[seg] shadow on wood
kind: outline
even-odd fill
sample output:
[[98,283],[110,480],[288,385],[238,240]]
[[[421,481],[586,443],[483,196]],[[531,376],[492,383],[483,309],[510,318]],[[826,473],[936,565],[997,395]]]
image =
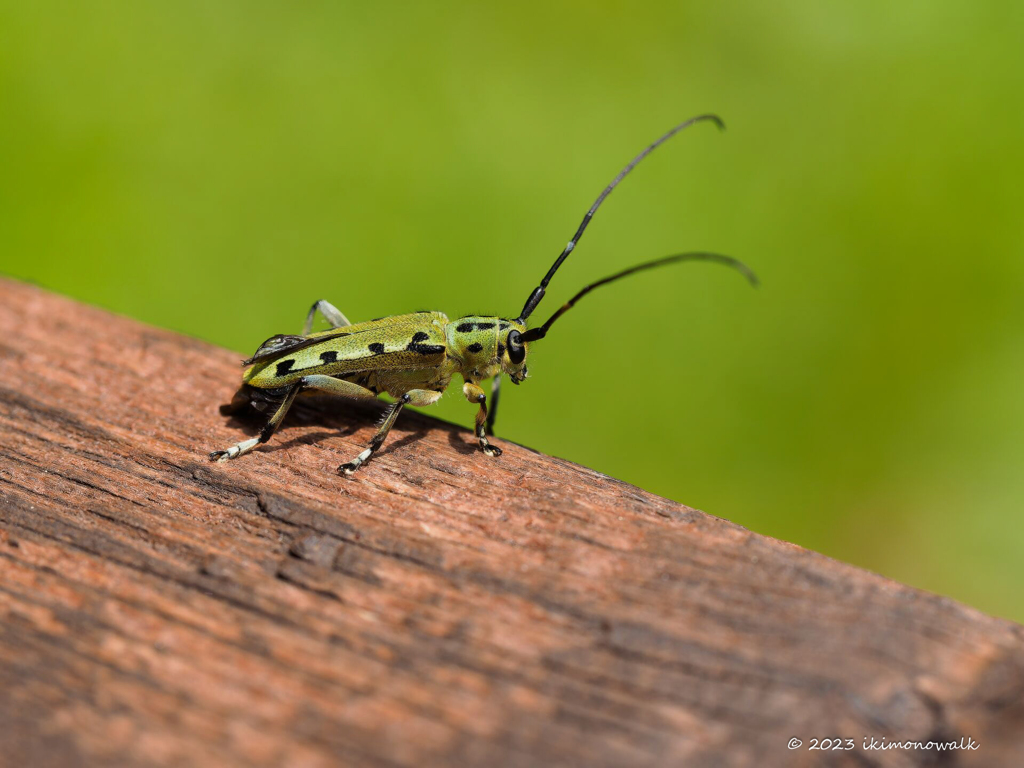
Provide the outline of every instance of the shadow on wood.
[[[240,377],[239,355],[71,302],[17,282],[0,280],[0,764],[13,765],[320,766],[358,764],[418,766],[801,766],[1020,765],[1024,751],[1024,652],[1020,627],[750,531],[583,468],[503,441],[500,460],[481,456],[469,431],[422,416],[403,414],[386,449],[352,480],[336,477],[335,468],[360,450],[374,430],[374,410],[329,403],[298,406],[272,444],[231,464],[210,464],[205,456],[257,428],[217,414]],[[863,737],[892,741],[975,741],[979,749],[949,752],[864,749]],[[809,751],[813,739],[852,738],[851,751]]]

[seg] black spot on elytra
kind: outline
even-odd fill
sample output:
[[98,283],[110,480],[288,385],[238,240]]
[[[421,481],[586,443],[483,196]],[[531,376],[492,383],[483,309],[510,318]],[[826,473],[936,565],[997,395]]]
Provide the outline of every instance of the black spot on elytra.
[[279,362],[276,366],[275,372],[278,377],[286,375],[293,367],[295,363],[295,359],[289,359]]
[[414,343],[425,341],[429,338],[429,335],[425,332],[420,331],[420,332],[415,333],[411,340]]
[[486,330],[493,329],[496,325],[493,323],[477,323],[476,326],[477,330]]
[[483,346],[480,342],[476,342],[466,347],[467,351],[471,353],[478,353],[483,350]]
[[333,363],[337,361],[337,357],[338,353],[335,351],[326,351],[320,354],[320,358],[323,363]]
[[473,323],[466,322],[460,324],[456,327],[456,331],[460,333],[467,333],[473,331],[475,327]]
[[375,355],[379,355],[384,354],[385,350],[384,344],[378,342],[376,343],[372,343],[368,345],[368,350]]

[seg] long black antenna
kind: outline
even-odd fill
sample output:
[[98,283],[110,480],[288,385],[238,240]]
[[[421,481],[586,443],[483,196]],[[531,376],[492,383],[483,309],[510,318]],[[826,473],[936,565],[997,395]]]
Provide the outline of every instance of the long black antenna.
[[601,193],[587,212],[575,233],[538,286],[531,294],[518,318],[518,322],[525,322],[544,296],[546,287],[557,270],[575,247],[596,211],[621,180],[633,170],[635,166],[656,148],[682,130],[696,123],[709,120],[715,123],[721,131],[725,129],[724,122],[715,114],[705,114],[688,119],[673,128],[643,150],[628,164],[623,169]]
[[709,261],[719,263],[734,269],[744,275],[753,287],[758,287],[759,281],[753,271],[742,262],[734,258],[714,253],[702,252],[693,252],[673,255],[634,266],[586,286],[560,308],[541,326],[530,329],[522,333],[522,341],[527,342],[544,338],[553,323],[576,304],[581,298],[594,289],[640,271],[682,261]]

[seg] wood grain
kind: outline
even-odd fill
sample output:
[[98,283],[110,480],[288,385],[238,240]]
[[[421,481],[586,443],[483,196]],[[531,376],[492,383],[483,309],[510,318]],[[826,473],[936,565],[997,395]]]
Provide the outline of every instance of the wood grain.
[[[1024,765],[1024,648],[1021,627],[709,516],[582,467],[502,441],[501,459],[482,457],[467,429],[404,413],[382,453],[352,480],[334,474],[373,434],[374,410],[331,401],[299,404],[271,444],[231,464],[210,464],[205,453],[255,433],[260,422],[219,416],[240,375],[238,354],[81,305],[18,282],[0,280],[0,763],[7,765],[297,766],[999,766]],[[974,739],[974,751],[865,750],[863,736],[889,740]],[[856,750],[808,751],[812,738],[851,737]]]

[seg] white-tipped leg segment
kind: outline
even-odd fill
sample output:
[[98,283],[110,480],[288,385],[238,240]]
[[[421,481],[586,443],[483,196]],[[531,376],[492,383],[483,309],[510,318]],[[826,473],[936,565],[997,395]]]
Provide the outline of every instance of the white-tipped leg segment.
[[332,328],[337,328],[351,325],[348,319],[335,307],[325,300],[319,300],[313,304],[308,313],[301,335],[308,336],[311,332],[315,317],[316,312],[319,310],[322,315]]
[[485,393],[478,384],[471,382],[466,382],[463,387],[463,393],[469,402],[480,404],[475,420],[475,432],[481,449],[488,455],[493,457],[500,456],[502,452],[500,448],[490,443],[487,438],[487,430],[488,416]]
[[362,452],[353,460],[338,467],[338,473],[347,476],[351,476],[373,455],[374,449],[371,446]]
[[260,439],[257,437],[236,444],[225,450],[215,451],[210,454],[210,458],[219,462],[223,462],[236,458],[249,452],[260,444]]

